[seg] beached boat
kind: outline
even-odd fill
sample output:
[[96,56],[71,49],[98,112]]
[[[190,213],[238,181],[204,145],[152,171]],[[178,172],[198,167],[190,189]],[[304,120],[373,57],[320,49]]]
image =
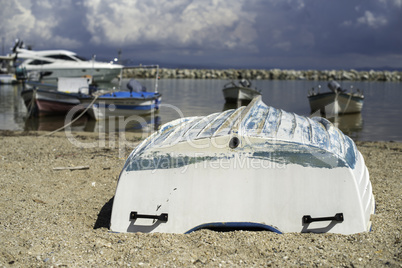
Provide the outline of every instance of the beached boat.
[[317,93],[314,88],[308,92],[308,99],[310,104],[311,112],[313,113],[319,111],[323,114],[342,114],[357,113],[361,112],[363,107],[364,97],[363,93],[359,89],[355,92],[347,92],[347,90],[341,89],[340,85],[336,81],[332,81],[327,84],[331,92],[320,92],[320,87],[318,87]]
[[262,94],[256,89],[251,87],[251,83],[246,79],[242,79],[242,80],[236,82],[232,81],[224,85],[224,88],[222,89],[225,100],[228,103],[236,102],[241,101],[246,101],[250,102],[253,98]]
[[[38,117],[45,116],[54,116],[67,114],[74,106],[80,107],[80,97],[88,96],[89,92],[89,87],[87,78],[67,78],[59,77],[56,85],[37,83],[32,82],[28,84],[29,88],[25,89],[21,92],[21,96],[23,99],[28,111],[28,116]],[[81,111],[82,109],[76,109]]]
[[238,229],[267,230],[280,233],[291,232],[326,232],[348,234],[370,231],[371,226],[370,215],[374,213],[375,203],[368,171],[363,158],[353,141],[325,119],[320,117],[309,118],[264,105],[259,95],[248,106],[200,117],[181,118],[165,124],[160,129],[135,148],[128,158],[120,174],[113,202],[110,229],[116,232],[147,232],[186,233],[205,228],[228,230]]

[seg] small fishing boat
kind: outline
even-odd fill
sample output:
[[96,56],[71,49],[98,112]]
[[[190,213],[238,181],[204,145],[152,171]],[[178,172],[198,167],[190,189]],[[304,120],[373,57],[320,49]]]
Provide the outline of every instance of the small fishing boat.
[[260,91],[251,87],[251,83],[250,81],[246,79],[242,79],[242,80],[236,82],[232,81],[224,85],[223,92],[224,97],[226,102],[229,103],[235,103],[239,101],[246,101],[250,102],[253,98],[259,95],[261,95]]
[[325,119],[320,117],[309,118],[264,105],[259,95],[248,106],[200,117],[181,118],[165,124],[156,132],[135,148],[128,158],[120,174],[113,202],[110,226],[112,232],[138,232],[187,233],[201,229],[228,230],[266,230],[279,233],[294,232],[306,232],[350,234],[369,231],[371,227],[370,215],[374,213],[375,202],[368,171],[363,158],[353,141]]
[[313,113],[318,111],[323,114],[329,114],[336,115],[340,114],[359,113],[363,109],[364,95],[359,89],[355,92],[344,90],[346,89],[341,89],[340,85],[335,81],[331,81],[327,84],[331,92],[320,92],[320,87],[319,85],[317,93],[313,87],[308,94],[308,99],[310,104],[311,112]]
[[[91,94],[93,96],[82,96],[80,100],[84,108],[88,110],[89,115],[96,120],[111,119],[122,116],[123,117],[127,117],[135,115],[143,116],[158,112],[162,96],[158,91],[159,69],[159,65],[143,65],[139,66],[128,67],[130,68],[142,68],[140,69],[156,68],[155,77],[154,91],[150,92],[138,81],[131,78],[127,84],[127,90],[116,90],[114,89],[107,91],[99,89]],[[123,88],[120,83],[120,88]]]
[[18,82],[15,75],[13,74],[1,74],[0,72],[0,85],[3,84],[14,84],[18,83]]
[[88,113],[93,119],[98,120],[115,117],[121,117],[119,116],[128,117],[134,115],[147,115],[152,113],[158,111],[161,100],[161,94],[157,92],[138,92],[118,91],[117,91],[99,95],[95,97],[94,96],[81,96],[79,99],[84,108],[88,108]]
[[30,88],[24,89],[21,94],[28,111],[28,116],[38,117],[47,116],[54,116],[67,114],[74,106],[80,107],[80,97],[88,96],[89,92],[89,86],[87,78],[84,77],[80,78],[71,78],[59,77],[56,85],[31,82],[26,85]]

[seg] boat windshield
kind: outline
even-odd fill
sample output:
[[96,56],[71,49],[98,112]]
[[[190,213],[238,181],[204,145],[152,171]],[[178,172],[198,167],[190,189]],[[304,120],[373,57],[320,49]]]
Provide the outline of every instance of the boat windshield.
[[76,55],[74,55],[74,57],[82,61],[88,61],[88,59],[84,57]]
[[53,63],[48,61],[42,60],[34,60],[30,62],[29,61],[28,65],[41,65],[49,64]]
[[46,56],[46,57],[54,59],[64,60],[71,61],[75,61],[77,60],[67,55],[60,54],[56,54],[54,55],[50,55]]

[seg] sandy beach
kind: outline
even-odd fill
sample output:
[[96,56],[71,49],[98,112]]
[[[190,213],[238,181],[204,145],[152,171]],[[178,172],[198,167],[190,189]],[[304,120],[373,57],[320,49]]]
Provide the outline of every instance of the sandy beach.
[[190,234],[149,234],[135,233],[123,234],[113,233],[108,230],[112,202],[119,174],[128,155],[141,138],[131,133],[126,136],[129,146],[123,146],[116,137],[100,137],[95,133],[73,133],[74,143],[62,132],[44,137],[45,132],[22,132],[0,131],[0,183],[1,187],[0,208],[0,267],[162,267],[267,267],[271,266],[382,267],[402,267],[401,216],[401,195],[402,143],[390,142],[357,142],[357,146],[365,159],[376,200],[376,214],[372,216],[373,228],[371,232],[351,235],[298,233],[279,234],[268,232],[237,231],[231,232],[198,231]]

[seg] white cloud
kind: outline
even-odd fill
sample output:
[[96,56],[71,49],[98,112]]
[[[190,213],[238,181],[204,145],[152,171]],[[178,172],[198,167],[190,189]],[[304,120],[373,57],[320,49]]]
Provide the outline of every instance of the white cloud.
[[398,8],[402,8],[402,0],[393,0],[394,5],[398,7]]
[[364,16],[361,17],[357,19],[358,24],[368,25],[370,27],[375,29],[386,25],[388,21],[387,20],[384,16],[375,16],[372,12],[368,11],[365,11]]
[[209,46],[220,49],[231,48],[250,48],[257,37],[257,33],[253,28],[255,15],[242,9],[246,0],[233,0],[229,1],[219,0],[192,0],[162,1],[149,1],[139,0],[116,3],[104,0],[97,0],[84,3],[88,9],[87,21],[89,31],[93,36],[91,41],[96,44],[106,43],[115,44],[145,44],[150,43],[165,44],[175,47],[182,47],[190,45],[203,46]]
[[[20,38],[27,44],[36,47],[41,47],[47,44],[51,44],[55,46],[59,46],[65,48],[72,48],[80,46],[80,42],[64,36],[62,32],[54,34],[53,29],[59,25],[60,19],[58,12],[53,12],[55,8],[55,2],[50,0],[30,1],[32,0],[19,0],[17,1],[2,1],[6,3],[1,3],[4,14],[0,14],[1,30],[9,42],[10,41],[16,38]],[[67,8],[71,3],[71,1],[67,0],[56,3],[58,8]],[[35,8],[40,11],[40,14],[34,14],[32,10],[33,4],[35,4]]]
[[23,35],[29,35],[34,29],[35,18],[32,14],[29,7],[30,5],[30,1],[23,1],[22,4],[20,2],[4,1],[1,4],[2,8],[0,10],[0,30],[2,37],[6,38],[6,40],[16,39],[20,34]]
[[389,3],[390,3],[398,8],[402,8],[402,0],[380,0],[378,1],[387,6],[388,4]]

